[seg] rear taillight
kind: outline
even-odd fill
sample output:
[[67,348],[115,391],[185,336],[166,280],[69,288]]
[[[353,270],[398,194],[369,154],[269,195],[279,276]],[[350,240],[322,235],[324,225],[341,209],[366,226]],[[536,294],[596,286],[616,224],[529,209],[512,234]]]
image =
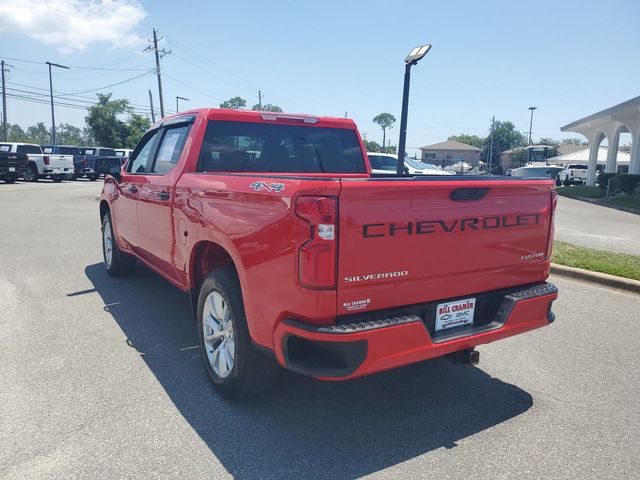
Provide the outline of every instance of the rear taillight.
[[48,166],[50,164],[50,160],[49,156],[44,156],[43,158],[44,164]]
[[88,164],[88,162],[86,156],[85,156],[82,161],[83,166],[85,166],[85,168]]
[[574,176],[574,170],[570,170],[569,173],[570,176]]
[[299,250],[299,279],[302,286],[306,288],[317,289],[331,289],[336,288],[337,240],[338,233],[337,228],[337,198],[320,196],[299,196],[296,201],[295,211],[297,215],[309,224],[309,239]]
[[549,217],[549,223],[548,240],[546,252],[546,258],[550,259],[552,252],[554,237],[554,224],[555,210],[557,206],[557,193],[554,188],[551,192],[550,200]]

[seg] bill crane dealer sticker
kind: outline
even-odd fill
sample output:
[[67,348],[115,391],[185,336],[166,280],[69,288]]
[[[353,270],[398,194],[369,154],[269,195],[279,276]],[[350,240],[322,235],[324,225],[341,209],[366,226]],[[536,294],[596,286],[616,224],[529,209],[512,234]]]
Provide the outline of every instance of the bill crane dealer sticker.
[[285,189],[285,185],[281,183],[271,183],[259,182],[255,182],[249,185],[251,186],[249,187],[257,191],[266,190],[270,192],[280,192]]
[[366,309],[370,304],[371,303],[371,299],[369,297],[368,299],[358,300],[343,303],[343,306],[346,310],[351,311]]

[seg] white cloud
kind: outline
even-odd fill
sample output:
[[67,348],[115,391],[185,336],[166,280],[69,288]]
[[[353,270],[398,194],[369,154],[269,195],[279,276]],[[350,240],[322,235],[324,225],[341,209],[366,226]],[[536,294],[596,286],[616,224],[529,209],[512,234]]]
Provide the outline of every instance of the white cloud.
[[134,32],[141,21],[147,16],[142,6],[135,0],[0,0],[0,31],[25,35],[45,43],[57,46],[60,51],[67,53],[83,50],[92,44],[107,44],[112,47],[128,47],[141,45],[145,40]]

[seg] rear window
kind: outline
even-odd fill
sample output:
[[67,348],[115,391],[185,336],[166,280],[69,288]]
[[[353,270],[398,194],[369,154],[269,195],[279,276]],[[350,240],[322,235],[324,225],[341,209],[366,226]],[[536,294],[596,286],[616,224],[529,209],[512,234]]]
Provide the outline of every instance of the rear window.
[[209,121],[199,157],[198,171],[209,172],[280,172],[303,173],[365,173],[365,162],[355,130],[306,126],[241,122]]
[[116,150],[112,149],[105,148],[99,150],[99,155],[102,156],[116,156],[115,151]]
[[53,153],[53,147],[43,147],[42,149],[44,154],[49,154]]
[[123,158],[125,156],[125,152],[123,151],[115,151],[115,156],[120,157],[118,158]]
[[393,172],[397,172],[397,159],[388,156],[380,155],[376,155],[368,154],[368,158],[372,169],[379,170],[383,170]]
[[95,155],[95,149],[81,149],[80,152],[81,155],[85,155],[90,156]]
[[42,150],[39,146],[35,145],[18,145],[16,151],[17,149],[17,153],[24,154],[43,154]]
[[4,144],[0,144],[0,152],[10,152],[11,150],[11,145]]
[[58,147],[59,149],[59,154],[66,155],[77,155],[79,149],[75,147]]
[[569,168],[574,169],[583,170],[587,170],[587,166],[585,165],[570,165]]

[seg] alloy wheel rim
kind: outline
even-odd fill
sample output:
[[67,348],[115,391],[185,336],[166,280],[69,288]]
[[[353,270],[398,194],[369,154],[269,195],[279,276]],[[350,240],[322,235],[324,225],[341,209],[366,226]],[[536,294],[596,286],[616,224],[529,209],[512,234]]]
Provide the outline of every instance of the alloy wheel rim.
[[104,225],[103,232],[103,240],[104,248],[105,260],[108,266],[110,266],[112,261],[113,253],[113,241],[112,241],[110,224],[107,220]]
[[211,292],[207,297],[204,304],[203,315],[203,338],[208,360],[215,374],[221,378],[226,378],[231,374],[235,361],[235,344],[233,328],[233,324],[231,320],[230,311],[227,303],[220,293],[216,292]]

